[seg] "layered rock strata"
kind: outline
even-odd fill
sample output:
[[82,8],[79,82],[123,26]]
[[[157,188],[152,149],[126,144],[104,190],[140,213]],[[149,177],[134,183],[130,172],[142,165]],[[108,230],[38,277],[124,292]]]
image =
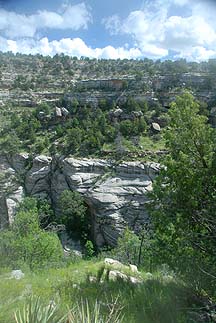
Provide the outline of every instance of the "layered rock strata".
[[29,195],[37,197],[48,198],[51,202],[57,215],[61,216],[59,210],[58,201],[61,193],[65,190],[71,190],[80,192],[83,196],[91,214],[93,236],[97,245],[101,246],[105,244],[114,245],[119,235],[126,226],[128,226],[137,232],[142,225],[148,221],[148,214],[146,208],[148,201],[147,193],[152,189],[152,182],[159,170],[159,164],[147,162],[125,162],[117,163],[113,161],[97,159],[89,159],[61,158],[57,159],[45,156],[37,156],[32,161],[25,155],[19,155],[9,161],[2,157],[0,161],[0,168],[2,173],[6,172],[9,173],[8,180],[13,189],[7,192],[4,185],[1,194],[0,222],[2,227],[13,220],[16,205],[25,195]]

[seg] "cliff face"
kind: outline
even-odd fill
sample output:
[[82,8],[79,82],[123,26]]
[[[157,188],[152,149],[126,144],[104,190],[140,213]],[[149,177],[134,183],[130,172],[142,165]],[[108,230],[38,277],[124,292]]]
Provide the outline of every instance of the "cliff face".
[[87,159],[61,158],[57,160],[46,156],[38,156],[31,163],[27,156],[20,155],[7,162],[3,157],[0,162],[1,172],[7,172],[8,183],[13,183],[11,190],[7,192],[4,187],[1,194],[0,222],[2,227],[7,223],[12,221],[16,205],[23,197],[26,194],[37,197],[47,197],[52,203],[57,215],[61,216],[58,207],[58,200],[61,193],[66,189],[78,191],[82,194],[89,208],[92,219],[92,230],[96,244],[101,247],[105,242],[111,245],[115,244],[119,234],[127,225],[136,230],[149,219],[146,209],[146,203],[148,202],[147,193],[152,187],[152,182],[159,170],[159,164],[153,163],[131,162],[123,162],[118,164],[113,161],[94,159]]

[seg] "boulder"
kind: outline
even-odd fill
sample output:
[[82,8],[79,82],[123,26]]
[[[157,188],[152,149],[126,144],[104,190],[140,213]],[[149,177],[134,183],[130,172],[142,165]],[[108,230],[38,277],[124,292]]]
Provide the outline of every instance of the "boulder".
[[109,278],[110,280],[114,280],[114,281],[120,278],[121,279],[125,281],[128,281],[128,277],[127,275],[122,273],[119,271],[115,270],[111,270],[109,273]]
[[105,258],[104,263],[106,265],[108,265],[116,267],[123,267],[126,265],[124,265],[120,262],[117,260],[115,260],[111,258]]
[[62,114],[63,116],[67,117],[69,115],[69,111],[65,108],[63,107],[61,108]]
[[23,278],[24,278],[25,274],[21,271],[23,270],[13,270],[11,273],[10,278],[13,279],[19,280]]
[[133,284],[139,284],[143,282],[142,280],[136,277],[130,276],[129,277],[129,281]]
[[116,281],[116,280],[121,279],[126,282],[129,282],[133,284],[139,284],[143,282],[140,278],[135,277],[131,276],[129,276],[117,270],[113,270],[109,271],[109,280]]
[[55,107],[55,115],[57,118],[61,118],[62,116],[62,112],[61,108],[57,107]]
[[159,124],[155,122],[153,122],[151,126],[153,131],[157,133],[159,133],[161,130],[161,128]]
[[136,265],[129,264],[129,269],[134,273],[138,273],[138,269]]

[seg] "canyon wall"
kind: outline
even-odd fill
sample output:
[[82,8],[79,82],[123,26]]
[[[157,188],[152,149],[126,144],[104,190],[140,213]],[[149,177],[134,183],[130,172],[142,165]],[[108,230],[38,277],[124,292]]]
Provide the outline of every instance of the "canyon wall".
[[0,172],[4,178],[4,182],[1,186],[0,211],[0,226],[4,227],[13,221],[13,219],[17,204],[25,195],[44,198],[48,198],[54,208],[57,216],[61,216],[58,204],[60,194],[65,190],[71,190],[80,192],[89,208],[92,219],[92,227],[93,237],[96,243],[99,247],[105,244],[114,245],[119,235],[126,226],[128,226],[136,231],[148,220],[148,214],[146,208],[148,201],[147,193],[152,189],[152,182],[159,170],[159,164],[152,162],[118,162],[110,160],[95,159],[53,158],[46,156],[37,156],[32,160],[25,154],[21,154],[9,159],[5,157],[0,157]]

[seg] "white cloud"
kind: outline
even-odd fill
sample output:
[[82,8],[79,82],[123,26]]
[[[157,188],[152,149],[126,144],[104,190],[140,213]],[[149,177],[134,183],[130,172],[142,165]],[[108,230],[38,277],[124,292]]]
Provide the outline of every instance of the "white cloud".
[[214,0],[143,0],[143,4],[140,10],[132,11],[123,19],[117,14],[103,19],[102,22],[107,30],[114,36],[123,35],[127,35],[131,37],[132,45],[127,45],[120,47],[115,47],[108,45],[103,48],[93,48],[89,46],[80,38],[66,38],[50,41],[47,37],[42,37],[44,29],[74,30],[87,29],[92,20],[91,13],[84,2],[74,5],[67,3],[58,12],[43,10],[30,15],[20,14],[0,9],[0,50],[16,52],[49,55],[54,55],[57,53],[63,53],[74,56],[86,56],[98,58],[133,58],[148,57],[156,59],[169,57],[170,53],[174,53],[172,58],[185,58],[198,61],[216,57],[216,5]]
[[52,55],[63,53],[67,55],[80,57],[83,56],[94,58],[108,58],[113,59],[122,58],[120,59],[126,58],[130,59],[133,58],[137,58],[141,57],[141,51],[136,48],[132,48],[128,49],[124,47],[115,48],[111,46],[107,46],[103,48],[92,48],[86,45],[82,39],[78,38],[70,39],[72,38],[64,38],[60,40],[49,41],[48,38],[45,37],[39,40],[30,39],[8,40],[0,36],[0,51],[12,51],[13,53],[34,54],[38,53],[43,55],[47,55],[54,56]]
[[82,28],[87,30],[88,24],[92,21],[92,17],[84,3],[79,3],[81,4],[63,6],[64,7],[61,13],[43,10],[31,15],[19,14],[15,12],[7,11],[3,9],[0,9],[0,32],[2,36],[8,37],[14,39],[18,37],[34,37],[39,30],[46,28],[66,29],[77,30]]
[[205,61],[216,56],[216,50],[209,50],[201,46],[195,46],[197,47],[193,47],[193,49],[187,50],[187,49],[182,51],[181,54],[177,55],[174,56],[175,59],[178,59],[183,57],[190,61]]
[[163,43],[171,48],[169,49],[179,50],[190,47],[197,46],[202,46],[214,44],[216,40],[216,34],[212,27],[200,16],[192,16],[184,18],[177,16],[172,16],[165,21],[164,28],[164,38]]
[[[198,0],[158,0],[150,1],[146,0],[141,10],[130,12],[128,16],[124,19],[120,19],[120,17],[116,15],[103,19],[103,23],[108,31],[113,34],[126,34],[132,37],[134,43],[141,51],[143,55],[154,58],[161,57],[166,57],[170,51],[178,52],[175,57],[184,57],[189,59],[198,60],[207,59],[216,55],[216,6],[213,2]],[[187,16],[180,15],[183,6],[187,11]],[[179,11],[179,15],[175,14]]]

